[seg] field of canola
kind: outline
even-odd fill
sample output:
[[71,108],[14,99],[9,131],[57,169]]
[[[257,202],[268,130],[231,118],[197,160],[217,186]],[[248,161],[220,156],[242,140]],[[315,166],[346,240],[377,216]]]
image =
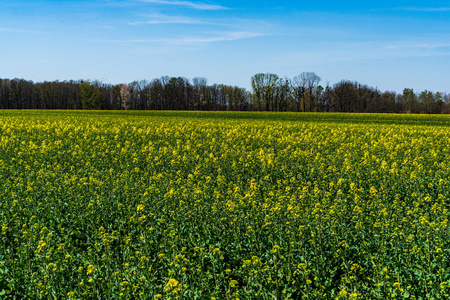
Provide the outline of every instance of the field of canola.
[[450,183],[450,118],[446,116],[172,112],[0,111],[0,299],[288,299],[448,299],[450,292],[450,234],[449,229]]

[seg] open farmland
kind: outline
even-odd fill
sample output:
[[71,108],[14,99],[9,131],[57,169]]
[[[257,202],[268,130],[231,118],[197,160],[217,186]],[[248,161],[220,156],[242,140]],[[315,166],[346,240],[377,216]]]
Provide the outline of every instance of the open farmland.
[[450,116],[399,115],[155,112],[0,111],[0,298],[9,298],[106,299],[342,299],[442,299],[450,297],[450,234],[448,225],[450,198]]

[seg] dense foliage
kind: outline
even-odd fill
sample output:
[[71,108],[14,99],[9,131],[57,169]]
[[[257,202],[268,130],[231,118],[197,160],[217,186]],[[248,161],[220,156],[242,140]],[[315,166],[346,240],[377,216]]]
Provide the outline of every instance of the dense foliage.
[[251,78],[252,90],[248,91],[244,88],[220,84],[208,85],[206,78],[195,78],[191,81],[185,78],[164,76],[150,81],[144,80],[132,82],[128,84],[108,84],[97,81],[60,81],[35,83],[21,79],[0,79],[0,109],[92,109],[115,110],[146,110],[249,111],[335,112],[388,113],[417,113],[438,114],[450,112],[450,94],[428,91],[416,92],[411,89],[404,89],[401,94],[390,91],[382,92],[378,89],[357,82],[341,81],[332,86],[321,86],[319,76],[311,72],[304,72],[292,79],[281,78],[275,74],[256,74]]
[[446,116],[257,113],[148,112],[0,111],[0,298],[111,299],[368,299],[449,299],[450,290],[450,235],[449,231],[450,177],[449,160],[450,118]]

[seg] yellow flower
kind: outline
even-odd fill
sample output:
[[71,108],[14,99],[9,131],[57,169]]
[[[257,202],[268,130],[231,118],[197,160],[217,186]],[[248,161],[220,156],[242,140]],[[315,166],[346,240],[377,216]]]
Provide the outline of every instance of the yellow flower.
[[358,294],[356,293],[352,293],[349,295],[349,299],[357,299],[358,298]]
[[238,285],[238,281],[236,280],[231,280],[229,284],[232,288],[239,286]]
[[86,275],[90,275],[91,274],[97,270],[95,267],[96,266],[90,265],[89,265],[87,269]]
[[143,204],[139,204],[137,207],[137,212],[144,210],[145,206]]
[[275,254],[279,251],[280,247],[281,246],[275,245],[271,251],[274,255]]
[[244,267],[251,266],[252,262],[251,260],[244,260],[243,263],[242,267]]
[[339,296],[344,297],[348,295],[348,293],[345,288],[343,289],[339,292]]
[[175,279],[172,278],[171,280],[170,278],[165,287],[166,290],[171,290],[177,287],[179,283],[179,281]]
[[44,241],[40,240],[38,243],[37,251],[38,253],[47,245]]

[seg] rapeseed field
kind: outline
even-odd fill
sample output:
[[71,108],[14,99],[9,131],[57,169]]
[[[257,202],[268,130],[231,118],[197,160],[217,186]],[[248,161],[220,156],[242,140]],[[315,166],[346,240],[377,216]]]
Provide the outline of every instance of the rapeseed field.
[[397,115],[164,112],[0,111],[0,299],[366,299],[450,299],[450,239],[449,224],[450,188],[450,118],[446,116]]

